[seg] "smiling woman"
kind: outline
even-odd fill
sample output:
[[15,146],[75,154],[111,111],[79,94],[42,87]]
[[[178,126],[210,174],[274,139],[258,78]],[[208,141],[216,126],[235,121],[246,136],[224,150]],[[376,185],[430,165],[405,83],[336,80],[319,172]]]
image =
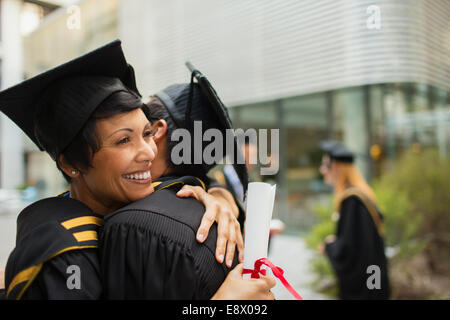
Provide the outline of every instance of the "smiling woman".
[[[16,246],[9,257],[5,272],[6,297],[10,299],[98,299],[103,292],[99,272],[97,231],[103,220],[103,216],[132,201],[144,197],[154,191],[150,182],[145,185],[133,184],[123,176],[140,170],[148,170],[156,152],[156,148],[149,133],[148,123],[134,79],[133,68],[126,63],[119,42],[114,42],[101,48],[21,83],[0,93],[0,108],[7,115],[44,151],[52,157],[70,185],[70,192],[57,197],[40,200],[24,209],[18,216]],[[129,133],[132,143],[114,143],[123,140],[118,133],[108,138],[113,132],[123,128],[133,128],[133,135]],[[76,290],[66,284],[74,267],[82,273]],[[132,144],[133,148],[123,149]]]

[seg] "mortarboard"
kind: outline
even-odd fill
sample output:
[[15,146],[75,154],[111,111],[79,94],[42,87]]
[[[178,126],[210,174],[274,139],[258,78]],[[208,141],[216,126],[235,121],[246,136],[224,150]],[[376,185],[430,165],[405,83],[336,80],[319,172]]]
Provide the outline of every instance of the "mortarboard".
[[341,162],[344,162],[351,163],[354,161],[355,155],[350,149],[343,144],[339,142],[335,141],[322,141],[320,144],[320,149],[324,152],[329,155],[331,159]]
[[54,160],[72,141],[98,106],[112,94],[121,91],[127,91],[139,98],[140,96],[136,86],[133,68],[127,63],[122,50],[120,40],[116,40],[108,44],[88,53],[0,92],[0,110],[4,113],[21,128],[42,151],[47,151]]
[[[177,84],[171,85],[155,95],[162,101],[177,126],[186,129],[193,134],[194,121],[202,121],[202,131],[212,128],[219,129],[226,138],[226,129],[233,129],[231,120],[227,109],[218,96],[208,79],[188,62],[186,64],[191,72],[191,83]],[[248,183],[248,175],[246,165],[236,159],[243,159],[241,150],[238,146],[237,136],[233,135],[235,149],[233,163],[236,172],[243,186],[245,195]],[[215,165],[210,165],[203,163],[203,171],[205,174]],[[224,156],[226,151],[224,142]],[[198,82],[193,82],[195,78]]]

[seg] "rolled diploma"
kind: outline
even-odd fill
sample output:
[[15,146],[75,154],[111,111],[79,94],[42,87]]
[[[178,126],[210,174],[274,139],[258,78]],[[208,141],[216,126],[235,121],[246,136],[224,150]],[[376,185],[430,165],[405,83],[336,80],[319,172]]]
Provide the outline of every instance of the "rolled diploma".
[[[249,269],[254,269],[254,265],[255,261],[261,258],[266,258],[268,253],[268,245],[270,226],[274,203],[276,187],[266,183],[256,182],[249,183],[247,197],[247,201],[244,242],[244,268]],[[250,274],[243,274],[244,279],[252,277]]]

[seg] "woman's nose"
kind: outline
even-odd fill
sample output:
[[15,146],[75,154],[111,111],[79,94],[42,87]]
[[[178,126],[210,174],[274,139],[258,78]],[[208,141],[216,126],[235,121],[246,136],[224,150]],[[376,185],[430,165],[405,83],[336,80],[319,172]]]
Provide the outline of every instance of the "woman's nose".
[[139,147],[138,153],[136,159],[136,161],[140,162],[143,161],[150,161],[150,162],[154,160],[156,156],[156,147],[153,142],[154,141],[148,141],[142,140]]

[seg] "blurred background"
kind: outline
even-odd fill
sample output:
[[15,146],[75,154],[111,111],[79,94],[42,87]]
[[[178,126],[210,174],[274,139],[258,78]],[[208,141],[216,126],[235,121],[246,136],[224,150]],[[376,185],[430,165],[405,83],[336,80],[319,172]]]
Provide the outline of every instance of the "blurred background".
[[[304,0],[164,0],[90,0],[74,1],[0,0],[0,86],[4,89],[118,38],[122,40],[126,58],[135,67],[139,91],[145,96],[155,93],[170,84],[190,80],[184,61],[189,60],[210,79],[229,110],[235,128],[280,129],[280,152],[272,157],[279,160],[280,170],[276,175],[253,178],[278,184],[274,216],[286,223],[285,237],[272,247],[274,256],[288,244],[286,236],[295,237],[298,257],[295,264],[307,263],[311,267],[295,280],[300,288],[312,288],[311,298],[336,298],[335,281],[326,260],[313,251],[327,234],[333,233],[331,189],[324,184],[318,170],[321,159],[319,141],[329,138],[342,141],[358,154],[356,164],[376,191],[380,207],[386,217],[387,241],[394,298],[450,298],[450,66],[450,2],[446,0]],[[40,152],[32,143],[8,118],[0,114],[0,267],[4,265],[14,244],[16,216],[25,205],[44,197],[53,196],[65,190],[65,181],[48,155]],[[281,265],[290,261],[289,257],[276,256]],[[288,268],[291,274],[298,274],[294,265]]]

